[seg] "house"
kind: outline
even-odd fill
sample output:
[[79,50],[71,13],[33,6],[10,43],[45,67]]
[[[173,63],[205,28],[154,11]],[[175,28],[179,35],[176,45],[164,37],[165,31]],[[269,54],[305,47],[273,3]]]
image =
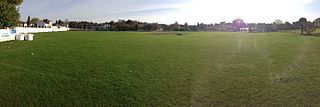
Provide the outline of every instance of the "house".
[[21,27],[35,27],[35,25],[33,24],[29,24],[29,26],[28,26],[27,22],[19,21],[19,25],[17,26]]
[[314,21],[314,25],[318,28],[320,28],[320,18],[319,18]]
[[240,28],[240,32],[250,32],[250,28],[248,27],[246,28]]
[[20,21],[19,20],[19,25],[17,26],[22,27],[27,27],[28,26],[26,22]]
[[233,24],[231,23],[227,23],[221,22],[218,26],[217,32],[218,31],[222,31],[233,32],[234,30]]
[[45,20],[41,20],[37,22],[36,23],[36,27],[41,28],[51,28],[53,24],[53,22],[47,19],[43,19]]
[[256,24],[256,25],[252,27],[252,31],[255,32],[271,32],[275,31],[272,24],[260,23]]

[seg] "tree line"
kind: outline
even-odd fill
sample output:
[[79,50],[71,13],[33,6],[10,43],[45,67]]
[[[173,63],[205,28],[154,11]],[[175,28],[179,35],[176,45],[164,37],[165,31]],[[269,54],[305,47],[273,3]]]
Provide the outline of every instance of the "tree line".
[[[130,20],[118,20],[117,22],[113,21],[102,23],[97,23],[85,21],[70,21],[69,23],[69,27],[72,28],[76,28],[80,30],[86,30],[103,31],[160,31],[164,30],[169,31],[180,31],[181,29],[181,28],[178,22],[177,22],[173,24],[169,25],[154,23],[141,22],[136,20],[132,20],[128,19]],[[187,22],[186,25],[187,26],[188,26]]]

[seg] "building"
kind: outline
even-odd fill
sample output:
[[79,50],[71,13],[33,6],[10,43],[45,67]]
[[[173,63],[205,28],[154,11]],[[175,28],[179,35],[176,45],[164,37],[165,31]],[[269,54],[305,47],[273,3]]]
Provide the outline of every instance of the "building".
[[256,24],[256,25],[252,27],[252,31],[255,32],[271,32],[275,31],[273,25],[271,24],[261,23],[260,23]]
[[320,18],[319,18],[314,21],[314,25],[318,28],[320,28]]
[[53,22],[47,19],[43,19],[45,20],[41,20],[37,22],[36,23],[36,27],[41,28],[51,28],[53,26]]
[[27,22],[19,21],[19,23],[18,27],[34,27],[36,26],[33,24],[29,24],[29,26],[28,26]]
[[19,21],[19,25],[17,26],[22,27],[27,27],[27,23],[22,21]]
[[247,28],[240,28],[240,32],[250,32],[250,28],[249,27]]
[[234,32],[234,28],[232,23],[227,23],[221,22],[217,27],[217,31],[221,31]]

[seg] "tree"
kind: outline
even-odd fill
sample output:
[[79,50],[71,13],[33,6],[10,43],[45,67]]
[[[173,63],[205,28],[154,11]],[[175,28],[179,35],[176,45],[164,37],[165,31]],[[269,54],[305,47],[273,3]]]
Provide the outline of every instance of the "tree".
[[307,31],[307,25],[306,27],[307,19],[303,17],[299,19],[299,23],[301,30],[301,35],[304,34],[304,31]]
[[246,25],[242,19],[235,19],[233,22],[233,26],[235,31],[240,31],[240,28],[245,28],[246,26]]
[[143,23],[142,25],[142,29],[145,31],[159,31],[160,27],[159,24],[155,23]]
[[286,30],[293,29],[293,25],[291,23],[287,22],[285,22],[284,25],[284,30]]
[[115,31],[115,26],[116,26],[114,21],[110,21],[109,23],[110,25],[110,29],[111,31]]
[[31,21],[30,16],[28,16],[27,21],[27,27],[30,27],[31,22],[29,21]]
[[283,24],[283,22],[279,19],[277,19],[272,23],[278,25]]
[[188,23],[186,22],[184,26],[184,30],[187,31],[191,30],[190,29]]
[[304,33],[305,31],[307,35],[311,35],[311,32],[315,31],[315,26],[311,23],[313,22],[308,22],[306,18],[303,17],[299,19],[299,23],[301,30],[301,35],[305,34]]
[[35,24],[41,19],[37,18],[32,18],[30,22],[31,24]]
[[17,6],[22,4],[23,0],[2,0],[8,2],[10,4]]
[[19,22],[20,15],[18,11],[17,6],[18,6],[24,1],[22,0],[1,0],[0,3],[0,28],[4,28],[17,26]]
[[58,20],[57,25],[60,26],[65,26],[65,24],[62,20]]
[[273,23],[273,30],[284,30],[284,26],[283,21],[279,20],[281,19],[276,19]]
[[172,31],[180,31],[180,26],[178,22],[176,21],[175,23],[168,26],[167,30]]

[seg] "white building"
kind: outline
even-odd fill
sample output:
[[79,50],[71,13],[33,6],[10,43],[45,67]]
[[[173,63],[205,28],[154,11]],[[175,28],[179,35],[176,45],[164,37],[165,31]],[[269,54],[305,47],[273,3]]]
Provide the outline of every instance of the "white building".
[[43,20],[41,20],[36,23],[36,27],[41,28],[51,28],[53,24],[53,22],[49,20],[45,19]]
[[250,28],[240,28],[240,32],[249,32],[250,30]]

